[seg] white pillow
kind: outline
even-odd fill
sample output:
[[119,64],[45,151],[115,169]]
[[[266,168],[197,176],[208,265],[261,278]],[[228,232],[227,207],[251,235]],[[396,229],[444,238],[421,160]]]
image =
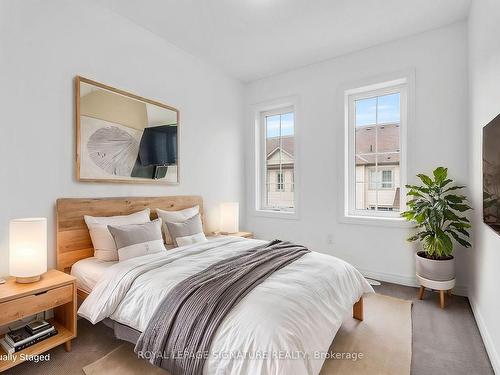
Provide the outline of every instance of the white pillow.
[[158,217],[162,219],[163,225],[163,232],[165,237],[165,241],[166,245],[172,245],[173,241],[168,230],[167,224],[168,222],[173,223],[180,223],[185,221],[189,219],[199,213],[199,205],[185,209],[176,211],[165,211],[160,209],[156,209]]
[[85,215],[84,219],[88,227],[94,248],[94,256],[99,259],[105,261],[116,261],[119,259],[115,242],[107,227],[109,225],[118,226],[132,224],[142,224],[150,221],[150,208],[145,208],[147,209],[128,215],[104,217],[96,217]]
[[177,244],[179,247],[193,244],[201,242],[205,242],[208,241],[204,233],[197,233],[197,234],[185,236],[183,237],[177,237],[176,240]]

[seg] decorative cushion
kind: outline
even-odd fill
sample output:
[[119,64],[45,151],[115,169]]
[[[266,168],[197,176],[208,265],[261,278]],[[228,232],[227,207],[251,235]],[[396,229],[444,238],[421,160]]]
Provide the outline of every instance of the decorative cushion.
[[193,243],[205,241],[207,240],[204,234],[200,215],[199,213],[184,221],[179,223],[171,222],[166,223],[168,230],[173,241],[176,246],[182,246]]
[[84,219],[89,230],[95,252],[94,256],[99,259],[105,261],[118,261],[118,254],[114,239],[108,229],[108,225],[112,225],[116,226],[132,224],[142,224],[150,221],[150,208],[128,215],[104,217],[96,217],[85,215]]
[[108,229],[115,241],[118,253],[119,261],[121,261],[135,257],[166,251],[163,241],[161,227],[162,223],[161,219],[156,219],[156,220],[141,224],[132,224],[120,226],[108,226]]
[[165,245],[172,245],[173,241],[170,235],[167,225],[168,222],[173,223],[179,223],[184,221],[194,216],[199,213],[199,205],[185,209],[176,211],[165,211],[160,209],[156,209],[158,217],[162,219],[163,223],[163,230],[165,237]]

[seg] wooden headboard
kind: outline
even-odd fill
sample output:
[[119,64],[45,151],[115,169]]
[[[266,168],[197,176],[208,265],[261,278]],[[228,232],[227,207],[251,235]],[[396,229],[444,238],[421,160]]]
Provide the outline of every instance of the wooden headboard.
[[73,264],[79,260],[94,256],[94,251],[89,232],[84,220],[84,215],[99,216],[127,215],[147,208],[151,208],[151,219],[157,218],[155,209],[175,211],[199,205],[201,217],[203,218],[203,201],[201,196],[166,196],[164,197],[132,197],[110,198],[62,198],[56,201],[56,213],[57,269],[65,272],[69,272]]

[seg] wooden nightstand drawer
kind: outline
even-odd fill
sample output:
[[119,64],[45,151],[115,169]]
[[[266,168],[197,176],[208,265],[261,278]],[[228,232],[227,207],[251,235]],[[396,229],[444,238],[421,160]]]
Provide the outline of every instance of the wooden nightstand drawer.
[[0,316],[0,325],[8,323],[22,318],[28,316],[65,304],[73,300],[73,284],[59,287],[35,294],[30,295],[9,301],[0,304],[0,309],[2,313]]
[[66,351],[71,351],[71,340],[76,337],[77,332],[76,299],[76,279],[72,276],[56,270],[49,270],[41,276],[40,281],[27,284],[17,283],[14,277],[9,277],[5,284],[0,285],[0,325],[8,324],[44,311],[53,309],[54,319],[49,320],[57,329],[57,334],[20,351],[10,358],[0,345],[0,373],[22,362],[31,356],[41,354],[59,345],[64,344]]

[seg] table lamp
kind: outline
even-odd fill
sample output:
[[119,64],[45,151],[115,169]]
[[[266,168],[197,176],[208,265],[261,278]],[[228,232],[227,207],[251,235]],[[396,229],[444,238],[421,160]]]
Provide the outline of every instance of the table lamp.
[[239,231],[239,202],[227,202],[221,204],[221,215],[220,232],[223,234],[228,234],[235,233]]
[[21,283],[29,283],[39,281],[41,275],[47,271],[47,218],[25,218],[23,219],[14,219],[10,221],[9,241],[10,249],[10,275],[16,277],[16,282]]

